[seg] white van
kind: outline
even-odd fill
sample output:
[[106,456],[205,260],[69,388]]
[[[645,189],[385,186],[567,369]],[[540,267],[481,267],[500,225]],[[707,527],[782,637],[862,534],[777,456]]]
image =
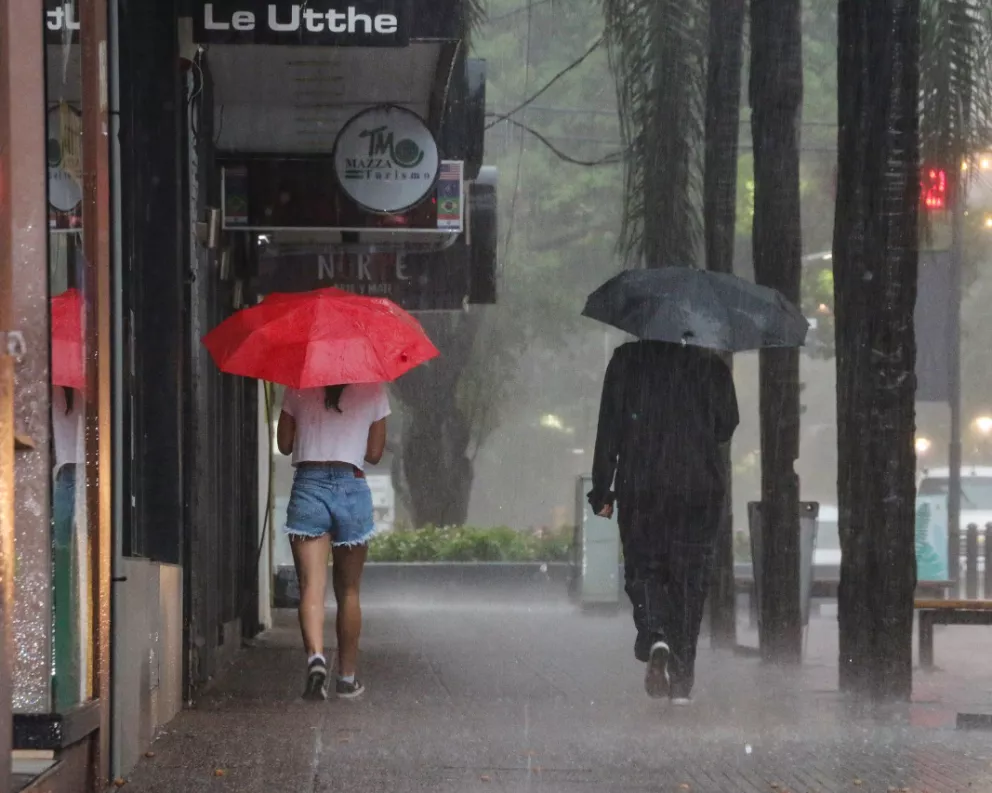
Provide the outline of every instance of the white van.
[[817,536],[813,560],[814,568],[839,568],[841,561],[841,548],[839,539],[838,516],[838,508],[833,505],[820,505],[817,524]]
[[[992,467],[962,466],[961,471],[961,508],[960,525],[962,532],[970,525],[974,524],[983,530],[988,523],[992,522]],[[935,468],[923,471],[917,487],[917,497],[947,496],[949,491],[949,468]]]

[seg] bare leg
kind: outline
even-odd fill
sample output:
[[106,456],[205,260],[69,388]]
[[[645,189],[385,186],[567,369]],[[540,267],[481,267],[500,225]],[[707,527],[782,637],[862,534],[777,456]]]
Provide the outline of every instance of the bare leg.
[[291,537],[291,546],[300,587],[299,621],[305,649],[308,655],[323,654],[324,645],[323,641],[324,607],[330,539],[326,534],[317,538],[309,538]]
[[360,601],[360,581],[368,550],[367,546],[333,547],[333,585],[337,607],[338,674],[345,677],[354,675],[356,669],[359,639],[362,620]]

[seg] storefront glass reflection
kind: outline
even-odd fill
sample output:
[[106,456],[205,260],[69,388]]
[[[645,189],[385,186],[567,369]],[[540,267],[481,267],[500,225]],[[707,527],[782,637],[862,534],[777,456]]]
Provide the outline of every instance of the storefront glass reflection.
[[86,403],[91,392],[86,379],[86,320],[87,292],[85,260],[83,255],[82,192],[83,173],[81,107],[80,48],[75,34],[64,32],[57,44],[50,40],[47,46],[48,120],[47,143],[49,200],[49,271],[51,302],[51,355],[52,579],[52,707],[59,712],[92,697],[91,667],[92,647],[91,563],[86,510]]

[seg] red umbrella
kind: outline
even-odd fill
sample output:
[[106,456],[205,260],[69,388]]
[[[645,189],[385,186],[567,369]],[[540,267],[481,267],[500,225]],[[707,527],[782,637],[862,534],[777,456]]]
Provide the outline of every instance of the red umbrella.
[[83,323],[83,306],[80,294],[77,289],[71,288],[51,299],[52,385],[83,390],[85,386]]
[[273,293],[256,306],[241,310],[209,332],[202,340],[218,367],[225,372],[301,388],[354,383],[389,382],[439,354],[419,323],[410,315],[387,299],[362,297],[334,288],[296,294]]

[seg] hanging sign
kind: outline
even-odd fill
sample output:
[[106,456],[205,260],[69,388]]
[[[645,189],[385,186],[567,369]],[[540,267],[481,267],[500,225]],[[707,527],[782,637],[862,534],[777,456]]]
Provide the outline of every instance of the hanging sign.
[[398,106],[382,105],[363,111],[347,122],[339,133],[335,143],[333,159],[335,175],[344,193],[360,207],[368,211],[387,214],[404,212],[418,205],[431,194],[439,177],[440,159],[437,143],[431,131],[416,113]]
[[282,45],[311,46],[316,45],[378,47],[405,47],[409,42],[409,0],[309,0],[303,3],[267,2],[260,0],[216,0],[210,3],[199,0],[193,4],[194,39],[198,43]]
[[78,42],[80,27],[78,2],[59,0],[45,0],[45,36],[47,44],[70,44]]
[[300,292],[332,286],[363,296],[388,298],[408,311],[462,310],[470,295],[470,264],[465,256],[447,256],[447,250],[437,254],[407,254],[385,253],[348,254],[335,251],[332,247],[288,246],[272,245],[258,256],[257,273],[251,280],[253,290],[260,295],[276,292]]
[[270,246],[259,256],[256,286],[263,294],[270,291],[297,292],[332,286],[365,296],[393,298],[397,290],[406,282],[413,280],[402,255],[390,253],[348,254],[337,252],[330,248],[290,247]]

